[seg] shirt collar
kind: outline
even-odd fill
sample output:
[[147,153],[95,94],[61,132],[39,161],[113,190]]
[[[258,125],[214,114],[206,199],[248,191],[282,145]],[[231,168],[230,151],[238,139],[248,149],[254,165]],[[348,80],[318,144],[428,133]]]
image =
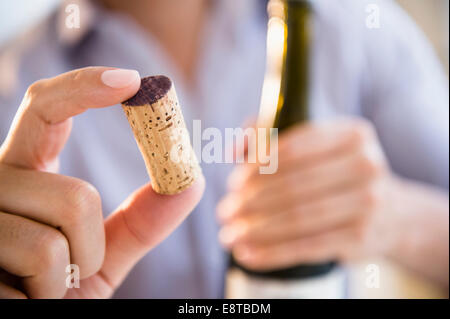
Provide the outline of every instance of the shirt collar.
[[[63,0],[56,13],[56,19],[57,41],[64,47],[71,48],[76,46],[81,43],[83,39],[101,23],[103,19],[108,16],[108,12],[93,0]],[[216,7],[211,15],[212,19],[223,19],[227,20],[227,24],[230,28],[230,34],[235,39],[239,38],[241,28],[250,17],[259,11],[263,10],[261,1],[257,0],[213,0]],[[79,25],[72,24],[77,15],[79,16]]]

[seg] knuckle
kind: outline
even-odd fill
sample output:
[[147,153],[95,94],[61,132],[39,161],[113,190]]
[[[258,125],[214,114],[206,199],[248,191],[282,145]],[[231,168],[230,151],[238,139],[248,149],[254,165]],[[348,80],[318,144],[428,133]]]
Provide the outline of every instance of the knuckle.
[[359,118],[354,121],[355,125],[355,129],[358,133],[361,136],[365,137],[369,137],[375,132],[373,124],[369,121],[365,119]]
[[31,84],[27,89],[26,94],[32,96],[37,94],[42,90],[44,83],[45,80],[43,79],[39,80],[38,80]]
[[362,119],[357,119],[353,121],[353,122],[351,134],[352,137],[356,146],[361,146],[365,145],[368,140],[374,135],[374,130],[373,126],[369,121]]
[[354,228],[354,236],[356,241],[360,243],[366,242],[368,235],[369,224],[366,218],[361,218],[361,220],[357,222]]
[[37,247],[37,253],[40,267],[41,271],[47,271],[52,268],[61,264],[65,266],[69,263],[69,246],[68,242],[66,238],[63,234],[56,230],[53,229],[46,232],[42,237],[42,239]]
[[375,177],[380,175],[382,171],[382,166],[374,159],[367,154],[363,152],[359,155],[358,160],[358,166],[360,171],[363,176],[370,177]]
[[82,82],[83,80],[83,74],[85,71],[86,70],[90,68],[86,68],[84,69],[77,69],[70,72],[70,82],[71,82],[76,85]]
[[42,79],[33,83],[28,87],[26,91],[25,96],[28,100],[33,101],[44,91],[45,84],[47,80],[43,79]]
[[[83,93],[83,91],[79,88],[82,88],[85,84],[87,80],[88,82],[89,74],[96,68],[94,67],[84,67],[86,68],[77,69],[70,71],[68,74],[67,80],[66,80],[68,85],[70,85],[72,94],[69,95],[79,95]],[[72,99],[71,103],[76,103],[78,107],[82,108],[84,106],[80,103],[79,99]]]
[[99,194],[97,190],[90,184],[84,181],[77,180],[69,184],[67,191],[67,195],[65,201],[65,212],[67,219],[73,223],[78,223],[86,221],[91,219],[91,217],[96,216],[101,213],[101,199]]

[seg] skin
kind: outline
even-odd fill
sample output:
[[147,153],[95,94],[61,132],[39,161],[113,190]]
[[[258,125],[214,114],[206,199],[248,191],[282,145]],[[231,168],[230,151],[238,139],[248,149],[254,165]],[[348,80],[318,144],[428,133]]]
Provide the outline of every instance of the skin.
[[[368,254],[382,254],[448,288],[448,194],[430,186],[397,177],[389,169],[376,136],[369,123],[359,120],[348,120],[294,128],[279,137],[279,172],[273,175],[258,175],[256,165],[237,166],[229,181],[229,192],[218,206],[218,215],[223,225],[220,236],[222,242],[246,267],[263,270],[284,267],[307,261],[318,262],[331,259],[350,260]],[[99,80],[105,67],[73,71],[55,78],[37,82],[28,89],[10,133],[0,152],[0,270],[0,298],[79,297],[90,298],[109,297],[137,261],[167,236],[186,216],[200,199],[204,185],[203,180],[181,194],[169,197],[157,196],[147,184],[134,193],[105,221],[101,218],[101,199],[94,187],[81,180],[56,174],[58,155],[70,133],[71,117],[91,107],[102,107],[115,104],[133,95],[138,87],[137,82],[119,90],[106,87]],[[150,34],[157,39],[188,82],[194,78],[201,30],[208,7],[207,0],[140,0],[130,1],[102,0],[104,7],[129,14]],[[80,289],[65,290],[65,267],[69,262],[80,264],[82,280]]]
[[235,168],[229,179],[229,192],[218,205],[217,214],[223,225],[219,237],[224,246],[230,249],[240,263],[253,270],[266,270],[279,269],[303,263],[312,263],[334,260],[346,262],[368,256],[383,255],[429,278],[448,291],[449,225],[448,194],[431,186],[399,178],[390,171],[375,132],[370,123],[363,120],[348,119],[319,124],[312,124],[294,127],[279,137],[279,169],[274,175],[260,175],[257,164],[244,164]]
[[[203,178],[183,193],[171,197],[156,194],[148,183],[136,191],[111,215],[103,221],[100,195],[93,186],[82,180],[56,174],[58,156],[70,133],[72,117],[91,108],[99,108],[117,104],[135,94],[140,86],[140,79],[137,73],[119,88],[109,87],[102,82],[102,74],[112,68],[92,67],[72,71],[50,79],[40,80],[29,87],[12,125],[7,138],[0,149],[0,249],[0,298],[101,298],[110,297],[136,262],[172,232],[184,219],[200,200],[204,187]],[[79,265],[81,279],[80,288],[67,290],[65,268],[71,263]]]

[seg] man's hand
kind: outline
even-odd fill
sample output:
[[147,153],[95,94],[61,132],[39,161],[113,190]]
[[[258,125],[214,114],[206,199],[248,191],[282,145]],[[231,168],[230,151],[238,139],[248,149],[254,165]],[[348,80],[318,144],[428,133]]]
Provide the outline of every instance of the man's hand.
[[245,164],[237,167],[229,179],[229,193],[218,206],[218,216],[224,225],[220,233],[220,240],[227,248],[231,249],[236,259],[248,268],[258,270],[269,270],[282,268],[304,263],[313,263],[331,260],[345,260],[366,252],[382,249],[388,240],[387,236],[375,237],[380,235],[380,230],[387,231],[388,227],[378,227],[379,216],[386,212],[380,190],[386,189],[381,185],[389,183],[389,171],[375,133],[369,124],[360,120],[343,120],[337,122],[321,124],[312,124],[294,127],[279,136],[279,169],[274,175],[260,175],[257,165]]
[[[136,71],[97,67],[72,71],[50,79],[41,80],[30,86],[17,113],[7,138],[0,149],[0,298],[58,298],[63,297],[100,298],[109,297],[134,265],[145,253],[159,243],[177,227],[195,206],[200,199],[204,188],[204,179],[200,180],[185,192],[172,196],[165,196],[155,193],[149,184],[136,191],[104,222],[102,215],[100,196],[93,186],[79,179],[55,174],[58,164],[58,156],[70,133],[72,116],[79,114],[90,108],[99,108],[117,104],[135,94],[140,87],[140,77]],[[66,267],[70,264],[78,264],[82,280],[79,289],[66,289]]]

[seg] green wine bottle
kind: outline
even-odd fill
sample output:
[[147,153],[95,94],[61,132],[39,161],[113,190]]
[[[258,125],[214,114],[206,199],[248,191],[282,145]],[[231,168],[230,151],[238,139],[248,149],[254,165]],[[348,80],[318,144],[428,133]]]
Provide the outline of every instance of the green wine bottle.
[[284,8],[284,18],[287,32],[285,39],[280,92],[277,107],[276,116],[272,127],[278,128],[280,133],[291,126],[302,122],[306,122],[309,118],[309,61],[311,37],[311,8],[309,2],[304,0],[286,0]]
[[[279,134],[294,125],[308,121],[310,116],[309,107],[309,82],[310,48],[312,40],[312,24],[313,10],[310,2],[306,0],[269,0],[269,20],[267,44],[267,59],[266,74],[264,82],[259,119],[261,126],[278,128]],[[231,267],[240,271],[241,282],[244,275],[251,277],[245,277],[246,285],[242,281],[238,286],[249,293],[242,293],[231,287],[227,287],[229,297],[254,298],[260,297],[267,298],[288,297],[303,298],[320,298],[325,297],[339,298],[342,281],[342,276],[329,275],[337,270],[335,263],[331,261],[320,264],[305,264],[283,269],[261,272],[247,269],[231,258]],[[267,293],[261,291],[265,289],[264,281],[276,283],[272,287],[280,287],[280,281],[290,285],[290,292],[281,292],[276,288],[270,288],[268,283]],[[320,292],[322,288],[332,292],[321,297]],[[302,286],[297,289],[291,283],[295,281]],[[313,286],[301,283],[313,282]],[[232,285],[232,281],[228,280],[227,285]]]

